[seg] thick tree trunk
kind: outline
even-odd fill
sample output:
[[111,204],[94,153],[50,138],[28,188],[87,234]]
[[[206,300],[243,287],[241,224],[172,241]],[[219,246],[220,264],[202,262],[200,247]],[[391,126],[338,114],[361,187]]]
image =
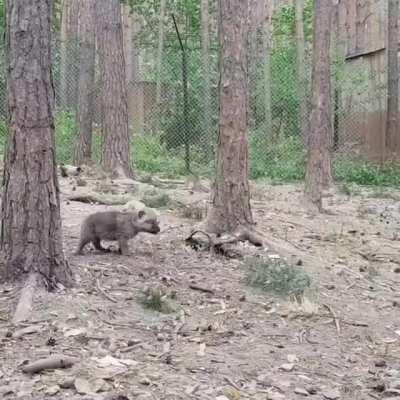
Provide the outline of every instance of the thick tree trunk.
[[399,101],[398,102],[399,89],[398,43],[399,33],[398,25],[399,23],[399,0],[389,0],[388,7],[389,22],[388,35],[388,86],[387,109],[386,140],[386,147],[389,158],[397,151],[400,151],[399,122],[398,111]]
[[296,37],[297,59],[297,81],[299,101],[300,101],[299,120],[300,133],[304,143],[307,143],[307,136],[309,124],[308,123],[308,111],[306,95],[306,91],[307,79],[305,67],[305,42],[303,18],[304,4],[304,0],[296,0],[295,3],[296,27]]
[[86,0],[81,2],[79,14],[79,77],[78,100],[78,138],[75,151],[75,156],[74,165],[80,165],[90,163],[92,155],[92,136],[94,97],[95,63],[95,27],[94,0]]
[[131,147],[129,131],[127,93],[126,84],[125,61],[123,50],[123,39],[120,0],[96,0],[97,9],[98,31],[99,35],[98,46],[100,60],[102,88],[103,132],[104,143],[102,163],[105,169],[116,175],[130,177],[134,176],[133,168],[131,160]]
[[234,230],[242,225],[252,225],[253,221],[250,205],[250,198],[248,176],[249,172],[248,153],[247,120],[247,99],[248,95],[247,84],[247,50],[248,8],[247,1],[239,0],[219,0],[219,32],[221,53],[220,58],[220,99],[219,136],[216,179],[214,185],[212,205],[206,223],[207,231],[216,233]]
[[7,13],[9,57],[10,66],[8,70],[8,106],[10,122],[9,129],[10,137],[4,175],[4,191],[2,205],[2,229],[1,242],[5,257],[8,279],[20,279],[29,274],[31,283],[36,282],[36,276],[50,288],[54,288],[58,282],[68,286],[72,281],[72,275],[63,253],[58,180],[56,170],[53,111],[54,111],[54,94],[51,70],[51,0],[8,0]]
[[212,118],[211,95],[211,83],[210,60],[209,50],[210,44],[210,35],[209,31],[210,27],[209,14],[209,0],[201,0],[201,34],[202,56],[203,89],[203,110],[206,147],[209,156],[210,156],[213,142],[212,133]]
[[332,129],[331,120],[330,81],[330,34],[331,22],[332,0],[315,0],[314,32],[313,61],[312,84],[312,104],[309,141],[308,162],[306,174],[306,182],[305,193],[307,198],[312,205],[322,211],[322,203],[323,191],[328,188],[332,181],[331,160]]

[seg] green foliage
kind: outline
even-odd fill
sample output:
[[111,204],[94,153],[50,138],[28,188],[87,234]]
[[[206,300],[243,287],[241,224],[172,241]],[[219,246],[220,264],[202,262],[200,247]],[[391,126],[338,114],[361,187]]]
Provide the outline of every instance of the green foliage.
[[175,296],[170,294],[165,293],[165,291],[160,288],[149,288],[144,290],[138,300],[139,302],[144,308],[166,314],[176,312],[177,308],[173,301]]
[[155,190],[153,191],[152,189],[152,191],[144,193],[144,194],[141,200],[147,207],[159,209],[164,208],[171,204],[171,200],[170,196],[166,193],[162,191]]
[[[174,151],[168,151],[165,144],[160,138],[154,135],[147,135],[145,136],[135,135],[133,142],[133,156],[135,164],[140,171],[157,174],[165,177],[172,178],[187,175],[184,158],[184,151],[182,148]],[[193,145],[192,150],[192,166],[193,170],[197,171],[199,175],[208,176],[212,174],[213,168],[213,161],[205,162],[203,155],[204,150]]]
[[304,179],[306,163],[306,156],[304,148],[299,137],[291,136],[284,138],[278,138],[275,140],[264,136],[259,132],[251,136],[250,143],[251,176],[253,179],[266,178],[270,179],[275,183],[299,181]]
[[311,278],[307,273],[298,267],[291,266],[287,264],[282,260],[268,260],[257,258],[252,258],[246,262],[246,268],[248,269],[247,280],[249,285],[260,288],[267,292],[280,296],[292,296],[299,298],[303,295],[306,289],[310,287],[311,283]]
[[334,169],[335,177],[340,181],[350,182],[365,186],[400,187],[400,165],[393,164],[389,164],[382,166],[375,165],[364,161],[354,160],[343,158],[337,160],[334,164]]
[[56,114],[55,119],[56,133],[55,131],[56,141],[56,146],[57,162],[62,163],[71,163],[72,161],[74,145],[74,140],[76,133],[76,122],[75,117],[73,113],[65,112],[60,112]]

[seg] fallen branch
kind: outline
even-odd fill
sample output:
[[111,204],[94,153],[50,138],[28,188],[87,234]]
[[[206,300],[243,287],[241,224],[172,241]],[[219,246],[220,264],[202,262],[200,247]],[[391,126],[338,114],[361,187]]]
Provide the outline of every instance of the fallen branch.
[[39,274],[35,273],[30,273],[22,289],[19,301],[17,305],[15,313],[13,319],[13,324],[17,324],[23,321],[27,320],[32,310],[33,296],[37,289],[38,284],[39,280]]
[[70,367],[78,361],[78,359],[73,357],[65,356],[54,356],[44,359],[25,365],[21,370],[25,373],[29,373],[33,374],[39,372],[43,370],[54,369],[61,369]]
[[339,320],[336,314],[331,306],[327,304],[323,304],[323,306],[327,308],[331,314],[333,318],[336,328],[338,335],[340,335],[341,331]]
[[[185,239],[185,243],[196,250],[200,250],[211,251],[229,258],[237,258],[242,257],[240,253],[228,247],[231,245],[247,241],[258,247],[264,245],[258,235],[243,228],[238,230],[226,237],[219,237],[213,234],[210,234],[202,230],[195,230]],[[204,236],[205,240],[193,237],[199,234]]]
[[31,325],[17,330],[12,334],[13,339],[14,338],[20,338],[26,335],[40,332],[42,329],[42,327],[40,326],[35,325]]
[[131,197],[123,196],[106,196],[94,193],[88,193],[86,194],[75,194],[68,197],[68,200],[90,204],[96,203],[104,205],[122,205],[126,204],[129,200],[133,200]]
[[207,288],[199,286],[195,284],[190,284],[189,287],[190,289],[200,291],[202,292],[214,294],[214,290]]
[[99,279],[97,277],[96,282],[96,286],[98,291],[106,298],[114,303],[117,303],[118,301],[109,295],[100,285]]

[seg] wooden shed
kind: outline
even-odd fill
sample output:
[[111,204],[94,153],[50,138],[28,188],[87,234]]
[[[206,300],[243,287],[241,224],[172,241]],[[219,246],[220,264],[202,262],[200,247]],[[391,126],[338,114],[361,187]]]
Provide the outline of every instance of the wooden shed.
[[359,154],[373,161],[381,162],[385,160],[386,110],[387,104],[387,50],[386,46],[387,38],[387,0],[341,0],[338,4],[338,12],[339,38],[340,48],[345,57],[344,67],[340,77],[340,87],[339,100],[341,105],[339,123],[339,146],[347,150],[348,146],[357,150]]

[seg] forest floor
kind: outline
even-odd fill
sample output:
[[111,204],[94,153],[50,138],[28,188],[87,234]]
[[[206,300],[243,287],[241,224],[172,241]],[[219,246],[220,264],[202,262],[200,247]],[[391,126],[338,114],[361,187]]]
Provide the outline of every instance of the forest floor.
[[[0,398],[5,399],[87,399],[137,400],[154,399],[272,400],[289,399],[363,399],[400,398],[400,192],[360,189],[351,194],[336,193],[327,199],[326,208],[332,212],[317,216],[308,215],[301,203],[301,185],[254,185],[252,207],[258,231],[284,245],[286,251],[302,262],[302,267],[312,279],[312,286],[302,304],[249,286],[246,279],[248,272],[247,261],[250,255],[275,257],[272,249],[260,249],[243,244],[236,246],[246,256],[245,260],[231,259],[192,249],[185,245],[184,239],[196,221],[184,218],[173,208],[160,211],[162,233],[156,236],[141,234],[130,242],[132,256],[122,256],[115,253],[99,254],[87,248],[84,256],[75,256],[81,222],[85,216],[95,211],[121,207],[86,204],[67,200],[72,185],[70,178],[61,178],[62,210],[65,250],[76,279],[75,288],[54,293],[37,293],[31,320],[24,325],[27,329],[16,335],[10,322],[19,296],[19,288],[9,284],[0,286]],[[33,375],[23,374],[20,366],[53,354],[76,357],[79,361],[70,368],[44,371]],[[175,311],[171,313],[161,313],[144,307],[138,299],[146,288],[159,288],[172,297]],[[177,188],[174,192],[189,203],[209,199],[209,193]],[[193,289],[193,284],[209,290],[205,292]]]

